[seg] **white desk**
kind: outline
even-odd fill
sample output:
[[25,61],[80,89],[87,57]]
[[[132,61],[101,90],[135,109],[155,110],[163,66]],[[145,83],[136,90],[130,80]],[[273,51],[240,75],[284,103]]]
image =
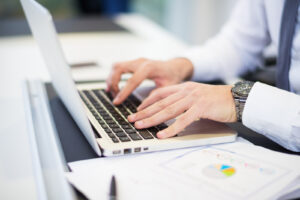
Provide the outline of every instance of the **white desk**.
[[[32,37],[14,37],[10,38],[0,38],[0,135],[0,199],[38,199],[38,186],[34,179],[34,172],[32,161],[32,156],[30,152],[29,139],[27,134],[27,130],[24,107],[21,89],[21,81],[26,78],[40,78],[44,80],[49,80],[45,66],[36,44]],[[105,77],[107,74],[112,63],[121,60],[125,60],[143,56],[144,57],[159,59],[164,59],[176,56],[188,46],[148,20],[138,15],[121,15],[114,20],[119,24],[130,30],[135,35],[123,33],[97,33],[75,34],[62,34],[60,37],[67,59],[70,63],[74,63],[84,61],[97,61],[103,68],[99,77]],[[84,74],[85,77],[90,74]]]

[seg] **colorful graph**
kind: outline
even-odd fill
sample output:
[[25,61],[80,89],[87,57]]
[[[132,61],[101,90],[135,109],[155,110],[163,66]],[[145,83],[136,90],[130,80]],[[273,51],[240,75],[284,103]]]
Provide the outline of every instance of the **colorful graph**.
[[224,179],[232,176],[236,173],[236,169],[233,167],[229,165],[223,164],[213,164],[215,165],[210,165],[204,168],[203,171],[202,171],[205,176],[212,178],[220,179]]

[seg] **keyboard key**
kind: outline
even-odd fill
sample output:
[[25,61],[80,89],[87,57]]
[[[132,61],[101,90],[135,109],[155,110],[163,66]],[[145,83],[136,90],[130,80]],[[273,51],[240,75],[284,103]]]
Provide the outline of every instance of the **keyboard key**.
[[113,132],[118,133],[119,132],[123,132],[123,130],[119,128],[113,128],[113,130],[112,128]]
[[125,132],[128,134],[136,133],[136,131],[132,129],[125,129]]
[[122,125],[125,125],[130,124],[124,120],[120,121],[117,122]]
[[110,113],[112,114],[112,116],[116,118],[117,117],[121,117],[121,115],[115,111]]
[[102,116],[105,121],[108,120],[114,120],[109,116]]
[[120,126],[116,124],[109,124],[109,127],[112,128],[120,128]]
[[113,98],[113,97],[111,93],[109,92],[103,91],[106,95],[112,102]]
[[129,123],[125,123],[127,124],[121,125],[123,129],[131,129],[132,127]]
[[98,119],[98,123],[101,125],[104,125],[106,123],[101,119],[99,121]]
[[109,113],[113,116],[115,115],[118,116],[119,114],[114,110]]
[[131,141],[126,135],[125,137],[120,137],[120,139],[119,137],[120,141],[125,142]]
[[95,108],[100,110],[104,108],[99,104],[97,102],[97,105],[95,105]]
[[114,107],[109,104],[108,103],[105,107],[109,110],[111,111],[115,110]]
[[133,113],[136,113],[137,111],[135,107],[131,105],[129,107],[128,105],[128,109]]
[[105,124],[101,124],[101,125],[103,129],[108,129],[108,126]]
[[158,131],[158,129],[154,127],[153,127],[146,129],[152,133],[157,133]]
[[113,117],[114,117],[116,121],[123,121],[124,120],[122,116],[121,118],[121,115],[117,114],[119,115],[113,115]]
[[98,120],[102,120],[101,119],[98,115],[94,117]]
[[127,109],[126,108],[122,106],[121,108],[118,108],[121,113],[123,113],[127,111]]
[[97,113],[106,113],[106,112],[102,107],[101,109],[97,108],[95,109],[99,112]]
[[153,127],[152,127],[148,129],[146,129],[150,132],[151,132],[152,135],[157,138],[158,129],[157,129]]
[[107,128],[108,129],[104,129],[105,132],[108,133],[112,133],[112,131],[111,130]]
[[162,130],[168,127],[166,124],[160,124],[156,126],[159,130]]
[[110,117],[110,115],[105,111],[106,112],[102,112],[101,115],[103,117]]
[[128,100],[127,98],[123,103],[126,107],[127,106],[131,105],[131,104]]
[[112,133],[107,133],[107,135],[111,138],[115,137],[116,136]]
[[112,137],[112,141],[115,143],[118,143],[120,141],[115,137],[113,139]]
[[130,115],[130,113],[126,111],[122,113],[126,118]]
[[128,136],[123,132],[118,132],[117,131],[116,136],[121,137],[123,137]]
[[115,124],[117,123],[113,120],[106,120],[106,123],[109,124]]
[[146,130],[139,130],[139,134],[145,139],[153,139],[153,136]]
[[137,140],[142,140],[142,138],[137,134],[129,134],[129,136],[132,140],[136,141]]
[[130,95],[129,98],[131,101],[135,106],[139,106],[141,103],[141,101],[133,95]]

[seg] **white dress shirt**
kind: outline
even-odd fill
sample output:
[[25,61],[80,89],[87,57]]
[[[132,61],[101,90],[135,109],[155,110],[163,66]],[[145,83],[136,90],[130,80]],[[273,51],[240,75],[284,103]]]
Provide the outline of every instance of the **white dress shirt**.
[[[218,78],[225,79],[230,79],[248,71],[253,70],[262,63],[263,50],[272,42],[278,49],[279,43],[281,19],[284,5],[284,0],[239,0],[228,22],[222,29],[218,35],[208,41],[202,46],[193,48],[183,56],[187,58],[194,64],[194,72],[192,80],[206,81]],[[252,89],[247,100],[242,117],[244,125],[257,132],[262,134],[290,150],[296,151],[300,151],[300,9],[298,9],[298,18],[292,48],[292,55],[290,71],[289,75],[290,85],[292,92],[287,92],[283,90],[257,82]]]

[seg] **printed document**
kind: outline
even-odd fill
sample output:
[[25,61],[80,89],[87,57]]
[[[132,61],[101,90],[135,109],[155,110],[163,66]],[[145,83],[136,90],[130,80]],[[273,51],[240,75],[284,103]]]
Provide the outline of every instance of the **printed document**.
[[200,197],[204,199],[276,199],[290,192],[297,191],[300,187],[299,181],[300,177],[300,157],[283,154],[272,151],[250,144],[240,140],[234,143],[194,148],[136,155],[125,156],[106,158],[99,158],[90,160],[68,163],[73,172],[67,174],[69,181],[90,199],[96,199],[107,198],[107,195],[110,179],[113,173],[117,177],[118,187],[118,191],[121,199],[199,199]]

